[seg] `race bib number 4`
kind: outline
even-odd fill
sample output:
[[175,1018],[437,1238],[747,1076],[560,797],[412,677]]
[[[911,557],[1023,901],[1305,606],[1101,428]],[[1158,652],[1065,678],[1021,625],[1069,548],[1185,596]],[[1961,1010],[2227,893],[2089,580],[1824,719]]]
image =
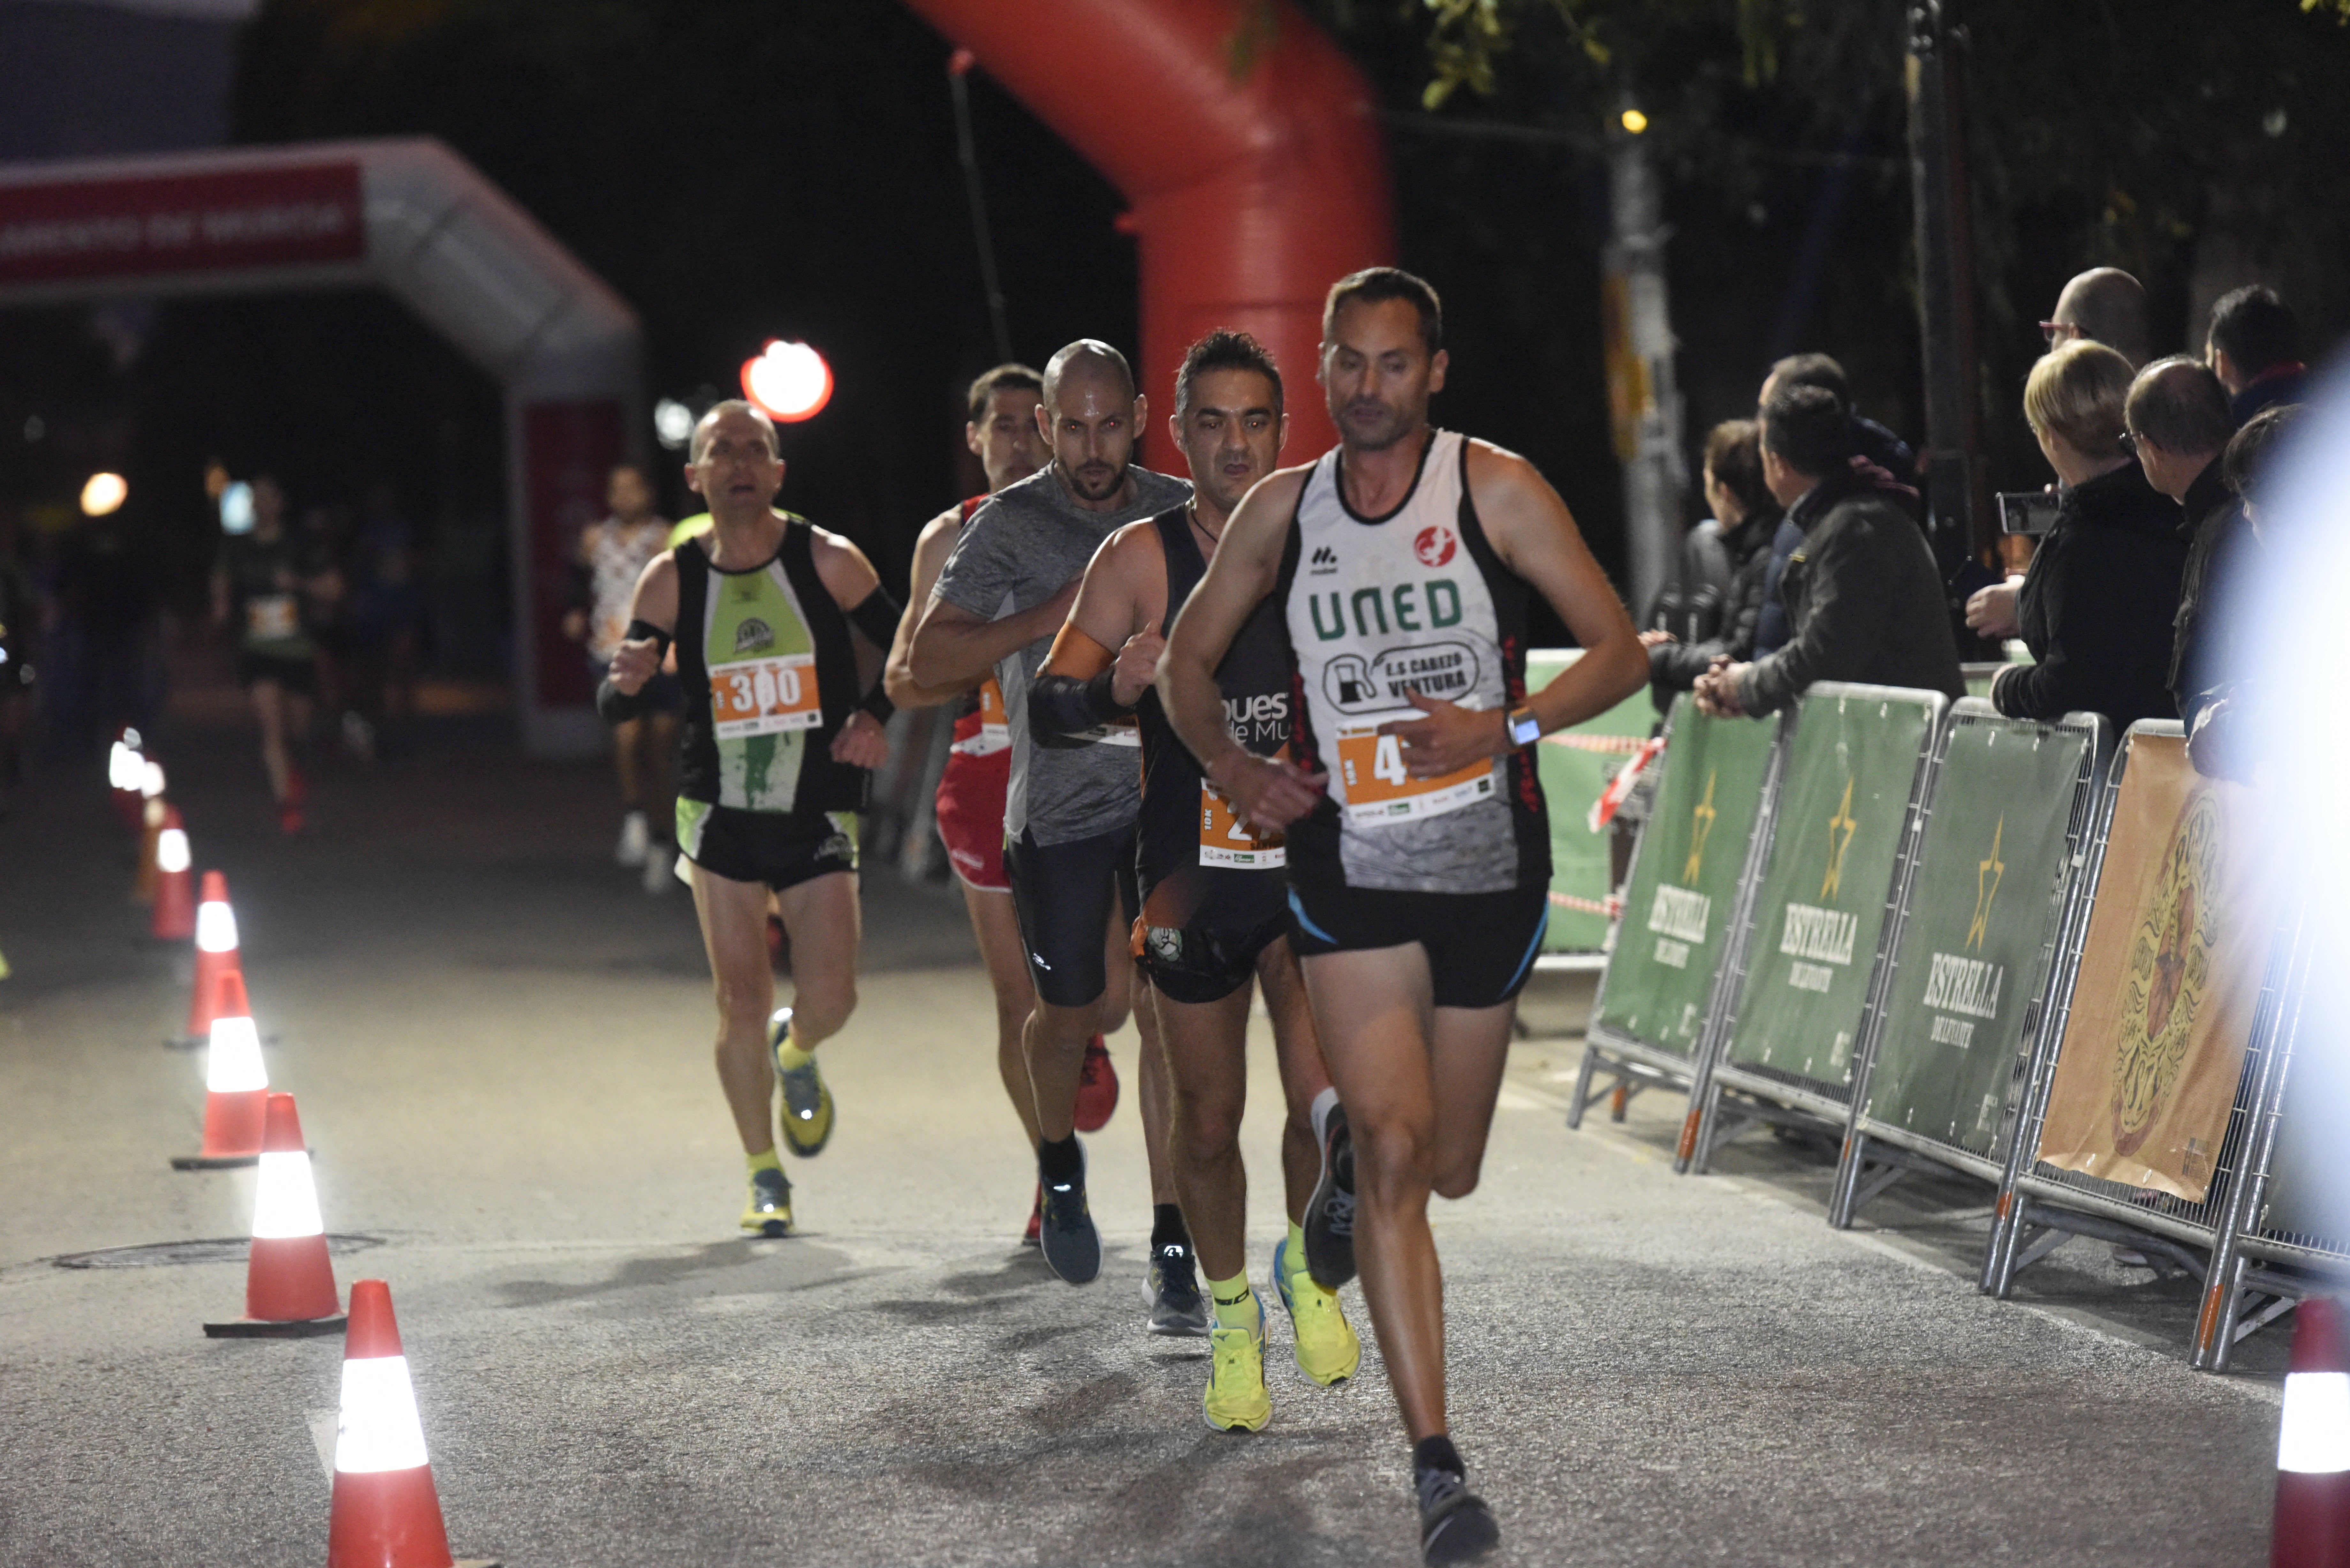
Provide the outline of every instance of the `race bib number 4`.
[[1199,863],[1203,866],[1240,869],[1264,869],[1285,867],[1285,839],[1279,832],[1261,832],[1237,816],[1229,800],[1202,779]]
[[246,601],[247,638],[255,641],[275,641],[290,639],[298,634],[297,605],[294,595],[282,593],[256,596]]
[[1447,814],[1496,794],[1493,767],[1491,760],[1480,760],[1454,772],[1432,778],[1415,779],[1408,772],[1403,744],[1398,736],[1378,734],[1374,726],[1338,734],[1337,759],[1345,791],[1346,822],[1352,826],[1366,826]]
[[802,653],[720,664],[710,672],[714,734],[721,740],[816,728],[824,722],[813,653]]

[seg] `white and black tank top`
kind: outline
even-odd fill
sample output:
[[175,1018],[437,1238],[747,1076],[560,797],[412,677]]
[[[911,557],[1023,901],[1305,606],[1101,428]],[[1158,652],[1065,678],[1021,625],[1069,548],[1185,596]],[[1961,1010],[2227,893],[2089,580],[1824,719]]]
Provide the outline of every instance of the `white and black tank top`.
[[1419,716],[1405,694],[1412,691],[1480,711],[1501,709],[1523,701],[1528,586],[1500,561],[1484,535],[1467,488],[1467,441],[1455,431],[1430,431],[1411,490],[1395,509],[1378,518],[1357,514],[1343,498],[1339,448],[1316,462],[1301,493],[1276,587],[1296,664],[1296,744],[1304,765],[1329,774],[1328,798],[1289,834],[1293,881],[1338,879],[1348,888],[1450,893],[1497,892],[1548,882],[1549,847],[1545,808],[1532,758],[1522,750],[1435,780],[1411,779],[1399,742],[1376,733],[1380,724]]

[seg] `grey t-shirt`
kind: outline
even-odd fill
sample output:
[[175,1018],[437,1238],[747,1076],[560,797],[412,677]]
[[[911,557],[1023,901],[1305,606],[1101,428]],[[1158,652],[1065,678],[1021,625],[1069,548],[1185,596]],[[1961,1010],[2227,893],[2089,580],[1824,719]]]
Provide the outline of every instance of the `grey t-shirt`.
[[[1135,495],[1129,505],[1115,513],[1087,512],[1074,502],[1050,467],[994,494],[965,524],[935,587],[937,597],[966,613],[994,620],[1043,604],[1084,570],[1107,535],[1126,524],[1149,518],[1182,503],[1191,493],[1188,482],[1134,467]],[[1011,654],[996,666],[1012,740],[1012,768],[1006,814],[1007,833],[1015,839],[1026,831],[1039,846],[1064,843],[1115,830],[1133,823],[1139,811],[1139,752],[1128,727],[1116,741],[1039,748],[1032,738],[1025,709],[1030,683],[1050,651],[1049,635]]]

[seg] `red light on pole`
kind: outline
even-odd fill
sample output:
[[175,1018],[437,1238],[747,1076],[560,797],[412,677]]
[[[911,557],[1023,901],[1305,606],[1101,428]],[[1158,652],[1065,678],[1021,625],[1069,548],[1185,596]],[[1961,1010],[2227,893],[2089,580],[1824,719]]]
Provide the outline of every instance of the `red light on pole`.
[[802,342],[768,341],[762,354],[744,362],[740,374],[745,398],[779,422],[796,422],[809,419],[827,406],[835,384],[828,364],[816,349]]

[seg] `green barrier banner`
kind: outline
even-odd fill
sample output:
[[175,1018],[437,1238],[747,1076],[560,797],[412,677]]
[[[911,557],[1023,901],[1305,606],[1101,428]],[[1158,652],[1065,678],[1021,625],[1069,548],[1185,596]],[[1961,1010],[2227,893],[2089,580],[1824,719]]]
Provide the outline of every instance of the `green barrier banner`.
[[[1547,802],[1553,861],[1550,919],[1542,947],[1545,951],[1598,951],[1605,944],[1610,921],[1603,909],[1613,881],[1609,831],[1591,832],[1587,816],[1612,778],[1652,731],[1658,715],[1645,684],[1617,706],[1583,722],[1544,737],[1536,749],[1537,772]],[[1579,650],[1534,649],[1527,654],[1528,691],[1539,691],[1581,655]]]
[[2017,722],[1970,719],[1955,726],[1936,781],[1863,1110],[1866,1117],[1988,1157],[1993,1155],[2025,1012],[2045,981],[2048,944],[2062,916],[2062,890],[2067,867],[2066,830],[2089,736]]
[[1758,897],[1730,1059],[1838,1085],[1850,1081],[1853,1055],[1920,753],[1929,742],[1933,709],[1918,701],[1814,694],[1804,699],[1778,805],[1768,867]]
[[1724,953],[1748,842],[1758,813],[1778,720],[1709,719],[1686,693],[1675,700],[1670,742],[1661,760],[1663,773],[1626,893],[1623,919],[1605,977],[1598,1023],[1622,1035],[1686,1054],[1693,1053],[1703,1029],[1712,982]]

